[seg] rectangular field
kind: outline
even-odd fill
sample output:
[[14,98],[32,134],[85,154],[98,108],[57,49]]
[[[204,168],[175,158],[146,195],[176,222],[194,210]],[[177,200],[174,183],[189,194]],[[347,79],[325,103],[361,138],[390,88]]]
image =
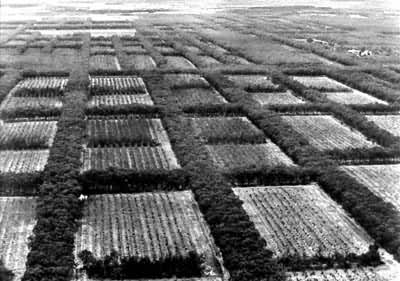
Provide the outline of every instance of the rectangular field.
[[298,116],[287,115],[282,117],[292,128],[308,140],[311,145],[320,150],[342,149],[357,148],[370,148],[378,146],[378,145],[366,139],[366,137],[359,132],[354,130],[343,124],[333,117],[329,115],[308,115]]
[[400,211],[400,164],[394,164],[392,165],[358,165],[360,166],[351,165],[341,166],[341,170],[345,171],[348,175],[352,177],[365,186],[372,192],[377,196],[381,198],[385,201],[391,203]]
[[263,106],[268,105],[278,105],[301,104],[305,103],[305,101],[292,94],[290,90],[285,92],[256,92],[252,93],[252,95],[253,99]]
[[46,164],[49,156],[49,149],[45,149],[41,150],[0,150],[0,173],[30,173],[43,171]]
[[225,77],[235,84],[237,86],[244,89],[256,89],[261,91],[264,90],[271,91],[275,91],[279,89],[279,85],[274,84],[271,79],[270,77],[263,75],[246,75],[239,74],[235,75],[226,75]]
[[88,102],[88,107],[91,108],[98,107],[119,106],[135,104],[152,105],[154,104],[149,94],[139,94],[129,95],[119,94],[116,94],[112,95],[93,95]]
[[400,115],[392,115],[388,114],[390,115],[366,115],[366,118],[370,121],[374,122],[376,125],[394,135],[395,136],[400,137]]
[[10,270],[15,274],[12,281],[20,281],[25,271],[27,256],[29,251],[28,244],[30,236],[36,223],[36,199],[33,197],[0,197],[0,258],[4,263],[6,268]]
[[339,103],[348,105],[353,104],[361,105],[366,104],[371,104],[375,103],[388,105],[388,103],[384,101],[362,92],[351,88],[342,83],[339,82],[326,76],[292,76],[292,78],[307,87],[313,89],[323,92],[327,99]]
[[121,69],[120,65],[116,56],[112,55],[91,55],[89,59],[89,67],[90,71],[107,70],[121,70]]
[[267,244],[277,258],[282,258],[290,256],[313,257],[321,255],[325,257],[332,257],[336,252],[345,256],[352,254],[359,255],[365,253],[373,242],[366,232],[351,219],[341,207],[337,204],[315,184],[301,186],[272,186],[241,188],[234,188],[235,194],[244,202],[243,207],[253,221],[261,236],[266,240]]
[[117,147],[87,148],[83,151],[82,159],[83,165],[82,170],[83,172],[91,170],[106,170],[110,168],[123,169],[128,169],[136,171],[167,170],[171,170],[180,168],[174,153],[170,145],[163,145],[153,147],[149,146]]
[[290,166],[294,165],[293,161],[284,153],[280,149],[277,145],[266,139],[266,143],[260,144],[235,144],[213,145],[206,145],[207,150],[215,165],[219,168],[223,170],[245,169],[263,166],[269,167],[284,166]]
[[129,67],[127,68],[130,68],[138,70],[152,70],[156,68],[156,63],[150,55],[139,55],[136,54],[132,55],[127,55],[126,59],[128,60],[123,63]]
[[168,74],[164,75],[164,78],[170,87],[175,89],[180,88],[193,88],[210,87],[209,83],[207,82],[205,78],[197,74],[187,74],[183,73],[185,74]]
[[133,115],[126,115],[122,116],[108,116],[107,118],[101,117],[91,116],[89,120],[87,120],[87,124],[88,146],[94,146],[111,144],[114,145],[151,145],[168,144],[169,140],[168,136],[162,125],[161,120],[155,118],[151,119],[143,118]]
[[19,82],[12,90],[10,94],[16,97],[32,97],[51,96],[55,96],[62,95],[66,86],[68,82],[68,78],[60,77],[42,77],[32,77],[26,78]]
[[221,65],[221,62],[214,58],[210,56],[204,55],[199,55],[198,57],[200,66],[203,67],[209,67],[214,66]]
[[54,138],[57,130],[57,121],[40,121],[18,122],[5,122],[0,121],[0,149],[18,149],[41,148],[47,148],[51,147]]
[[2,115],[12,115],[17,112],[24,114],[24,112],[28,113],[33,110],[38,111],[56,111],[61,109],[63,104],[61,97],[14,97],[13,95],[9,94],[3,101],[0,106],[0,111]]
[[138,259],[147,258],[151,261],[158,261],[168,257],[185,257],[191,250],[204,257],[204,266],[209,268],[210,272],[202,272],[205,276],[214,277],[220,275],[219,257],[218,251],[215,246],[209,230],[198,207],[191,191],[127,194],[101,195],[90,196],[85,203],[81,225],[75,236],[75,251],[76,262],[80,265],[78,253],[84,250],[90,250],[96,258],[102,258],[115,250],[123,257],[137,257]]
[[187,59],[183,57],[179,56],[165,56],[166,62],[166,67],[182,70],[189,70],[196,69],[195,65]]
[[135,76],[90,76],[90,85],[89,87],[91,95],[111,95],[109,94],[117,95],[115,94],[122,95],[145,94],[148,94],[146,86],[142,78]]
[[176,97],[178,105],[179,104],[182,106],[194,106],[212,104],[223,104],[227,103],[224,97],[220,95],[218,91],[213,88],[184,88],[178,89],[173,90],[173,93]]
[[124,45],[123,47],[123,51],[129,54],[133,53],[136,54],[143,54],[147,53],[147,50],[140,44],[136,44],[134,45]]
[[209,143],[265,143],[265,138],[264,133],[248,120],[247,117],[202,117],[200,118],[190,118],[191,124],[196,135],[204,138]]

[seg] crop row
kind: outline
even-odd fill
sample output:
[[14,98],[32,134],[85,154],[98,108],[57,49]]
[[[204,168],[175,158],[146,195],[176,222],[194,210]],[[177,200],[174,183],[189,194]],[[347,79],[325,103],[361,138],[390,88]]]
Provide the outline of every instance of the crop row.
[[147,92],[146,86],[142,78],[133,76],[91,76],[90,79],[90,91],[91,95],[125,94],[127,95],[136,94],[146,94]]
[[97,170],[106,170],[111,168],[120,169],[129,169],[138,171],[165,170],[169,170],[176,169],[180,167],[175,157],[174,153],[169,145],[164,144],[164,145],[152,147],[148,146],[122,147],[86,148],[82,155],[83,163],[82,171]]
[[117,57],[113,55],[97,54],[95,55],[90,56],[89,63],[90,69],[91,71],[108,70],[121,70],[120,64],[119,63]]
[[43,171],[48,159],[49,155],[49,150],[0,150],[0,173],[31,173]]
[[49,148],[52,144],[57,128],[57,121],[30,121],[28,122],[9,122],[0,124],[0,149],[26,149]]
[[12,91],[13,96],[20,97],[24,97],[31,96],[33,97],[46,95],[46,96],[50,95],[54,96],[62,95],[65,88],[67,84],[68,80],[67,78],[57,77],[42,77],[29,77],[24,79],[17,84]]
[[148,119],[138,118],[138,116],[130,115],[126,116],[117,116],[114,118],[98,119],[94,116],[90,118],[87,122],[88,146],[101,146],[109,144],[120,145],[156,145],[169,143],[168,137],[159,119]]

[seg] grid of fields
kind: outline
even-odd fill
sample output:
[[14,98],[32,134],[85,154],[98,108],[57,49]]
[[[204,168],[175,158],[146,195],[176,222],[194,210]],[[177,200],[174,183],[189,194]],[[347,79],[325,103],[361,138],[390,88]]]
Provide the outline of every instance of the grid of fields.
[[[307,8],[304,14],[291,11],[273,16],[275,9],[253,9],[195,15],[159,13],[157,7],[140,14],[141,22],[127,20],[133,12],[129,9],[110,21],[104,10],[121,4],[109,2],[100,15],[97,5],[87,19],[0,23],[0,280],[8,269],[16,275],[10,281],[72,278],[81,281],[117,280],[190,281],[248,281],[277,280],[298,281],[398,281],[399,266],[400,163],[399,73],[393,54],[400,50],[380,43],[373,47],[370,56],[347,52],[353,37],[362,40],[357,27],[338,25],[336,11],[331,24],[320,19],[316,8]],[[383,42],[394,33],[391,24],[391,30],[381,29],[379,39]],[[382,51],[391,65],[384,65],[378,60]],[[49,262],[43,257],[56,255],[60,256]],[[305,22],[301,17],[314,18]]]
[[234,191],[244,203],[244,208],[260,233],[270,246],[277,257],[297,256],[311,257],[321,255],[328,258],[336,253],[346,256],[352,253],[361,254],[367,251],[372,240],[363,229],[359,226],[327,195],[316,185],[308,185],[306,186],[276,186],[241,188],[235,188]]
[[307,139],[311,145],[320,150],[342,149],[357,148],[368,148],[375,147],[378,145],[373,143],[360,133],[339,122],[338,120],[331,116],[327,115],[307,115],[299,116],[287,115],[282,117],[292,128]]

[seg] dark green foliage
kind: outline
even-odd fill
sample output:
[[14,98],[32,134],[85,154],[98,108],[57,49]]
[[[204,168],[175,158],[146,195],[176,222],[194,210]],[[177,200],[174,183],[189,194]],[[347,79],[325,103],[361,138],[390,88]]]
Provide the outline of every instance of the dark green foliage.
[[99,193],[110,192],[114,193],[119,192],[148,192],[156,190],[175,190],[186,189],[187,181],[187,176],[184,170],[178,169],[170,171],[158,170],[147,170],[143,172],[138,172],[133,170],[123,169],[116,169],[112,168],[105,171],[90,170],[84,173],[80,176],[80,182],[84,193],[94,194]]
[[96,259],[91,252],[86,250],[77,254],[83,263],[83,268],[88,274],[89,278],[108,278],[121,280],[122,279],[129,279],[150,278],[154,279],[159,278],[169,278],[174,277],[178,278],[191,277],[201,277],[201,266],[202,262],[200,257],[195,252],[190,252],[185,256],[174,256],[166,257],[160,260],[152,261],[148,258],[128,257],[119,257],[118,253],[114,251],[109,255],[100,260]]
[[44,107],[31,107],[28,106],[24,107],[19,107],[15,108],[5,109],[0,112],[1,119],[29,118],[42,117],[51,117],[58,116],[61,114],[61,110],[63,110],[59,108],[49,107],[42,106]]
[[16,174],[14,173],[2,173],[0,176],[0,194],[4,196],[30,196],[34,195],[39,191],[39,187],[42,183],[42,173],[29,173],[31,174],[21,173]]

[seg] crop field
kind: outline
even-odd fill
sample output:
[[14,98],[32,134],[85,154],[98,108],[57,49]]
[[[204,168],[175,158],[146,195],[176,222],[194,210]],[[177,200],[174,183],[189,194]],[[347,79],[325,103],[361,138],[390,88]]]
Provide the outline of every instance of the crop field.
[[122,94],[106,95],[100,94],[102,95],[92,95],[89,101],[88,102],[88,107],[92,108],[96,107],[111,106],[115,106],[135,104],[152,105],[153,105],[153,102],[150,95],[148,94],[136,94],[132,95]]
[[350,92],[352,89],[344,84],[337,81],[326,76],[292,76],[292,78],[307,87],[310,88],[322,91],[343,92]]
[[284,104],[282,105],[297,104],[301,104],[305,103],[305,101],[294,95],[289,91],[285,91],[287,92],[256,92],[252,93],[252,95],[253,99],[263,106],[266,105],[277,105]]
[[62,95],[65,88],[67,84],[68,80],[67,78],[57,77],[33,77],[31,78],[27,78],[18,83],[12,91],[13,96],[20,97],[28,97],[26,96],[38,97],[42,96],[46,94],[58,95]]
[[210,86],[208,82],[201,76],[197,74],[167,74],[163,76],[166,81],[167,81],[171,88],[185,88],[208,87]]
[[109,94],[117,95],[115,94],[121,95],[144,94],[148,93],[144,82],[142,78],[134,76],[91,76],[90,81],[90,93],[93,95],[111,95]]
[[358,105],[373,104],[382,104],[387,105],[388,103],[379,99],[364,93],[356,90],[352,90],[351,92],[327,92],[323,94],[330,100],[338,103],[350,105],[354,104]]
[[49,109],[47,110],[60,109],[63,104],[61,97],[15,97],[10,94],[3,100],[0,106],[0,112],[3,114],[11,114],[14,112],[27,112],[30,110],[39,110]]
[[117,57],[113,55],[92,55],[94,56],[90,56],[89,63],[90,70],[96,71],[97,70],[121,70]]
[[198,57],[201,63],[200,66],[203,67],[207,67],[219,65],[221,64],[221,62],[214,58],[210,56],[202,55]]
[[266,76],[260,75],[227,75],[226,77],[231,81],[237,85],[239,87],[246,89],[272,90],[276,90],[280,87],[279,86],[274,84],[271,79],[271,78]]
[[191,106],[211,104],[224,104],[228,102],[213,88],[183,88],[181,89],[177,89],[173,90],[179,104],[183,106]]
[[44,149],[42,150],[0,150],[0,173],[28,173],[39,172],[43,170],[47,162],[49,155],[49,150]]
[[110,54],[115,53],[115,49],[111,46],[94,45],[93,44],[90,48],[90,52],[91,54],[102,53],[108,53]]
[[138,70],[152,70],[156,68],[156,64],[152,57],[149,55],[141,55],[134,54],[130,55],[127,55],[127,61],[123,63],[129,67]]
[[352,166],[354,165],[343,166],[342,165],[340,169],[344,171],[349,175],[365,186],[377,196],[388,202],[392,204],[400,211],[400,164],[394,164],[392,165],[388,164],[386,165],[362,165]]
[[180,167],[173,151],[169,144],[165,144],[158,146],[148,146],[116,147],[108,147],[86,148],[83,153],[82,158],[83,166],[82,170],[83,172],[91,170],[106,170],[110,168],[127,169],[138,171],[165,170],[172,170]]
[[167,55],[175,53],[175,49],[169,46],[165,45],[157,45],[153,47],[159,52],[164,55]]
[[160,119],[152,119],[138,118],[140,116],[128,115],[126,116],[108,116],[107,119],[99,119],[95,116],[91,116],[87,123],[88,146],[100,146],[109,144],[128,145],[150,145],[169,144],[169,139],[163,127]]
[[187,59],[183,57],[179,56],[165,56],[166,61],[166,65],[167,67],[179,69],[186,70],[196,69],[196,67]]
[[340,123],[338,120],[331,116],[327,115],[316,115],[298,116],[281,116],[292,128],[307,139],[311,145],[320,150],[340,149],[357,148],[369,148],[378,146],[378,145],[366,139],[367,138],[357,131],[351,129],[345,125]]
[[47,148],[51,147],[54,138],[57,130],[57,121],[31,121],[27,122],[0,122],[0,149],[18,149],[41,148]]
[[184,257],[191,251],[203,256],[205,265],[209,268],[209,272],[201,272],[205,276],[219,276],[219,266],[216,261],[217,251],[209,230],[198,207],[191,191],[180,191],[176,192],[103,195],[90,196],[84,207],[82,223],[75,237],[75,254],[76,260],[79,265],[78,253],[86,249],[91,251],[96,258],[101,258],[111,253],[114,249],[123,257],[136,257],[140,259],[147,258],[151,261],[158,261],[167,257]]
[[140,44],[138,45],[126,45],[123,47],[123,51],[124,51],[129,54],[129,53],[142,54],[147,53],[147,50]]
[[28,244],[29,238],[36,223],[36,199],[33,197],[0,197],[0,248],[0,259],[4,262],[5,266],[15,274],[13,281],[20,281],[25,271],[25,265],[27,256],[29,252]]
[[350,218],[341,207],[337,204],[315,184],[302,186],[275,186],[240,188],[234,188],[234,192],[244,203],[243,207],[246,211],[262,236],[278,258],[291,256],[314,257],[320,255],[324,257],[332,257],[336,252],[346,256],[353,253],[357,255],[367,252],[372,240],[365,231]]
[[387,114],[389,115],[365,115],[368,120],[373,122],[381,128],[389,132],[395,136],[400,137],[400,115],[393,115]]
[[211,159],[212,159],[214,164],[219,168],[224,170],[243,169],[261,166],[271,167],[282,166],[294,166],[293,161],[285,154],[280,149],[280,148],[270,141],[266,139],[266,143],[260,144],[229,144],[207,145],[206,147]]
[[208,143],[261,143],[265,142],[265,137],[262,131],[260,130],[245,117],[203,117],[201,118],[191,118],[190,120],[195,133],[197,135],[207,140]]

